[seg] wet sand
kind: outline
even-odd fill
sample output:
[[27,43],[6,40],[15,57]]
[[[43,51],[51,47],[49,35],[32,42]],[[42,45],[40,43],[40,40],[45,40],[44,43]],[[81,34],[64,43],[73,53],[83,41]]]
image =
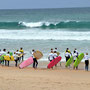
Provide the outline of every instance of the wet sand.
[[[22,69],[18,69],[20,68],[14,66],[14,64],[10,63],[10,67],[5,66],[1,66],[0,64],[0,90],[90,90],[90,71],[86,72],[88,71],[83,70],[84,63],[81,63],[79,66],[79,70],[73,70],[71,65],[70,68],[65,68],[64,65],[66,63],[62,63],[62,64],[61,68],[58,63],[58,66],[53,68],[54,69],[47,69],[46,66],[48,63],[49,62],[39,62],[39,65],[37,69],[33,69],[32,66]],[[44,67],[41,66],[43,65]]]

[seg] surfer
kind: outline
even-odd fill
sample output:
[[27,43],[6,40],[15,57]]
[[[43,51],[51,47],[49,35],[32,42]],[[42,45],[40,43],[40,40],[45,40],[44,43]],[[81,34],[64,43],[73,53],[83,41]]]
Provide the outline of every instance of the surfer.
[[[73,55],[73,59],[75,63],[76,58],[78,58],[78,53],[74,50]],[[78,69],[78,65],[76,68],[77,69]],[[75,68],[74,66],[73,69],[75,69]]]
[[66,61],[67,62],[70,57],[70,55],[71,55],[68,51],[67,49],[65,53]]
[[20,50],[16,50],[16,54],[17,54],[19,58],[19,63],[21,59],[20,54],[21,56],[21,52],[18,51]]
[[65,52],[66,52],[66,51],[72,55],[71,51],[70,51],[68,47]]
[[33,68],[37,68],[38,62],[36,58],[35,58],[33,54],[34,54],[35,50],[33,48],[32,53],[33,57],[32,55],[33,59]]
[[[51,62],[54,58],[54,54],[52,48],[51,51],[48,57],[48,60]],[[53,70],[53,67],[52,68]]]
[[77,57],[79,54],[76,48],[73,50],[77,53]]
[[[57,57],[58,57],[57,52],[58,51],[54,51],[53,55],[54,59]],[[54,66],[57,67],[57,64]]]
[[17,54],[16,53],[15,51],[13,55],[16,65],[15,63],[16,68],[18,63],[19,58]]
[[88,53],[86,53],[85,57],[84,55],[85,61],[85,70],[88,71],[89,64],[89,60],[90,56],[89,58]]
[[54,54],[52,49],[48,57],[48,60],[51,62],[54,58]]
[[[3,51],[1,51],[1,55],[6,55],[7,54],[6,49],[3,49]],[[5,66],[6,64],[6,62],[4,59],[2,62],[2,64],[4,64],[4,60],[5,62]]]
[[20,53],[21,51],[22,56],[21,57],[23,62],[24,56],[24,51],[22,47],[21,47],[19,51]]
[[[11,57],[10,56],[10,52],[8,51],[6,55],[7,56]],[[5,67],[7,62],[8,62],[8,67],[9,65],[9,61],[5,60]]]

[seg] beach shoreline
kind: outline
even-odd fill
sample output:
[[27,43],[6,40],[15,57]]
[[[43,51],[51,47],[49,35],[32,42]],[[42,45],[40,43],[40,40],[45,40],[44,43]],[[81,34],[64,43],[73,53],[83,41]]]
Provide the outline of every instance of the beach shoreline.
[[[37,69],[33,69],[32,67],[27,67],[23,69],[19,69],[18,67],[14,67],[10,66],[11,67],[3,66],[0,65],[0,89],[3,90],[31,90],[29,89],[34,90],[55,90],[53,89],[60,90],[73,90],[71,89],[76,90],[76,89],[79,90],[86,90],[84,89],[89,90],[90,88],[90,71],[81,70],[79,69],[80,70],[75,70],[67,68],[61,68],[63,69],[57,68],[52,69],[42,68],[38,67]],[[39,63],[41,66],[40,62]],[[81,64],[80,65],[81,67]]]

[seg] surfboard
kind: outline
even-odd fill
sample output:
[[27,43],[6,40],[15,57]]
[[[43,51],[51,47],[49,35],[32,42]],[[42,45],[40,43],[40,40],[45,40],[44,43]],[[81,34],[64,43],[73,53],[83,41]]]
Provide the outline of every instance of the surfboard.
[[73,56],[71,56],[68,60],[65,65],[67,68],[73,61]]
[[63,57],[59,56],[57,57],[50,62],[47,67],[48,68],[50,69],[51,68],[57,64],[61,59]]
[[81,53],[78,57],[77,59],[76,57],[76,59],[73,65],[75,66],[73,67],[77,67],[80,63],[81,61],[84,57],[84,53]]
[[35,51],[33,54],[34,56],[37,60],[43,57],[43,56],[42,52],[38,51]]
[[20,69],[21,67],[21,69],[26,67],[33,63],[33,57],[29,57],[28,59],[22,62],[19,66]]
[[10,56],[4,56],[4,60],[9,61],[14,61],[14,57],[13,56],[9,57]]
[[0,60],[3,61],[4,60],[4,56],[6,55],[2,55],[1,57],[0,55]]
[[8,56],[4,56],[4,60],[10,61],[10,57]]
[[13,56],[13,53],[12,52],[8,53],[11,55],[9,56]]

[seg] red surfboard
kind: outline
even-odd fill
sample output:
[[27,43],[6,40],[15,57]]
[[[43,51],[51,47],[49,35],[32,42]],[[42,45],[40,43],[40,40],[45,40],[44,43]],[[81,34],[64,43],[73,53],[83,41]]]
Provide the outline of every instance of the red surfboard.
[[50,69],[51,68],[57,64],[61,59],[63,57],[59,56],[57,57],[50,62],[47,67],[48,68]]

